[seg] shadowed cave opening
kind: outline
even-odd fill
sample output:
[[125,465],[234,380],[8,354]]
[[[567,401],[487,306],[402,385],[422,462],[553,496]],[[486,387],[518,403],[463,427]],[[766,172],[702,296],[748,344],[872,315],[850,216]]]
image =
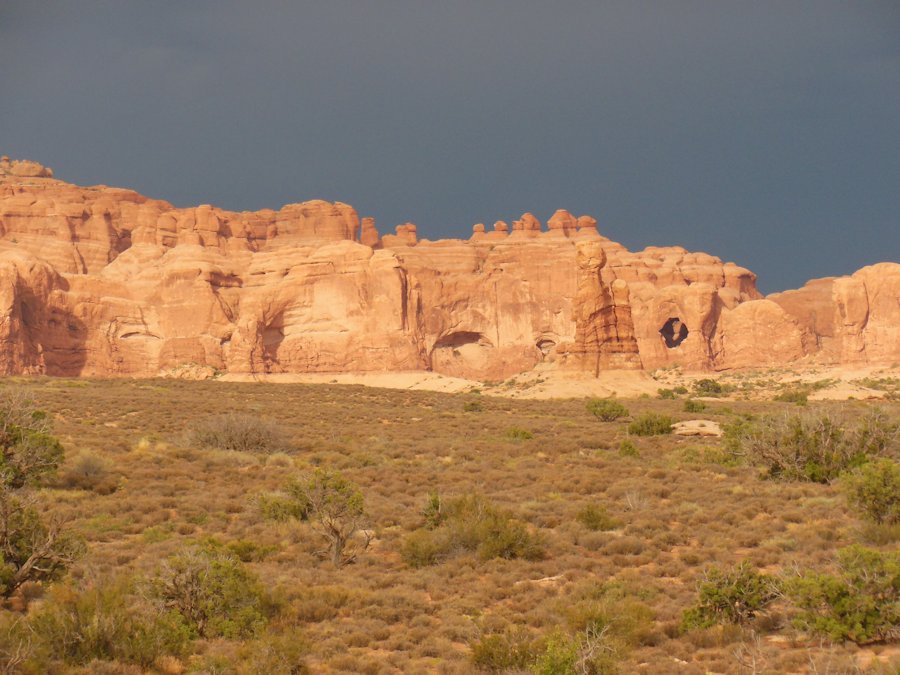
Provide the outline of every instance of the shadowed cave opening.
[[677,348],[688,336],[689,332],[685,324],[677,317],[673,317],[668,319],[659,331],[665,342],[667,348]]
[[458,331],[443,336],[435,342],[430,354],[431,370],[443,374],[458,377],[473,377],[478,373],[482,373],[489,367],[494,350],[492,344],[482,333],[470,331]]
[[557,343],[553,340],[548,338],[543,338],[537,341],[536,346],[540,353],[542,361],[547,358],[555,347]]
[[285,336],[284,327],[284,318],[283,313],[280,313],[262,330],[262,336],[263,355],[266,362],[267,368],[278,362],[278,353]]
[[461,347],[465,345],[483,343],[484,337],[481,333],[475,332],[466,332],[464,331],[451,333],[443,337],[436,341],[433,348],[434,350],[443,349],[450,349],[456,352]]

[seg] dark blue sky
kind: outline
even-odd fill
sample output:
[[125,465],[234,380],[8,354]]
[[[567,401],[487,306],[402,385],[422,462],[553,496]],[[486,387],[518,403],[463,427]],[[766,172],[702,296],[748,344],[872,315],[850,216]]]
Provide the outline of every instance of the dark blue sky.
[[206,202],[241,211],[315,198],[346,201],[376,220],[382,233],[409,219],[425,237],[469,236],[472,223],[511,219],[528,210],[544,220],[559,207],[597,216],[603,233],[631,248],[676,243],[735,261],[757,272],[764,292],[799,286],[808,278],[849,273],[868,263],[900,259],[900,2],[818,1],[601,2],[334,0],[319,1],[0,0],[0,153],[39,160],[73,183],[121,185],[184,206]]

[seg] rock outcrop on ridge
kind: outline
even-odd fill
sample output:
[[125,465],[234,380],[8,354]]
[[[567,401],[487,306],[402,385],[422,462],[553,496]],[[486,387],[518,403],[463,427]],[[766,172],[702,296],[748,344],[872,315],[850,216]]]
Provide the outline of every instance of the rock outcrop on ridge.
[[530,213],[511,223],[476,224],[470,240],[424,240],[413,223],[400,224],[392,234],[379,235],[372,218],[360,218],[350,205],[316,200],[286,205],[277,211],[231,212],[206,205],[182,209],[128,190],[103,186],[79,187],[56,179],[40,163],[0,158],[0,374],[155,376],[193,364],[237,374],[426,370],[480,380],[501,380],[545,361],[592,374],[611,369],[650,369],[677,364],[694,371],[782,365],[796,362],[864,364],[900,362],[900,264],[881,263],[840,278],[811,281],[802,289],[761,297],[751,271],[706,254],[670,247],[631,252],[599,234],[594,218],[557,210],[544,228]]

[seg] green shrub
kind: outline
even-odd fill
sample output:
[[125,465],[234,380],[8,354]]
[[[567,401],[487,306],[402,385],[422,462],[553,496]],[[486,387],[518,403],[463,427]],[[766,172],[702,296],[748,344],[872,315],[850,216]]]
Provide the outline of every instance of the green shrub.
[[590,584],[577,588],[559,603],[559,610],[569,630],[573,632],[579,647],[579,662],[588,664],[588,668],[579,672],[608,673],[615,672],[616,661],[630,649],[645,643],[653,635],[655,614],[651,608],[635,595],[645,596],[646,589],[633,590],[616,583]]
[[633,435],[642,436],[662,435],[672,433],[672,426],[675,422],[670,416],[651,412],[646,412],[636,418],[628,427],[628,432]]
[[856,545],[838,551],[839,575],[807,573],[788,582],[786,588],[788,595],[801,611],[795,622],[798,627],[824,635],[834,640],[850,640],[859,644],[896,639],[900,634],[900,551],[882,552]]
[[666,388],[660,388],[657,392],[658,398],[664,400],[673,400],[677,398],[674,390]]
[[544,545],[542,540],[531,532],[525,523],[498,511],[486,514],[478,524],[478,534],[479,544],[477,548],[477,553],[482,560],[490,560],[495,558],[537,560],[544,557]]
[[805,388],[790,388],[776,395],[773,400],[782,402],[793,403],[797,405],[803,406],[807,405],[808,401],[809,390]]
[[611,422],[628,415],[629,411],[626,407],[614,399],[591,399],[587,404],[588,411],[602,421],[607,422]]
[[673,391],[675,394],[682,395],[688,394],[688,390],[685,386],[680,385],[673,388]]
[[542,538],[531,532],[527,525],[480,496],[468,495],[448,501],[442,505],[442,517],[439,524],[411,533],[403,543],[401,552],[407,564],[416,567],[433,564],[444,560],[461,551],[475,552],[483,561],[495,558],[538,560],[544,556],[545,546]]
[[275,423],[255,415],[235,413],[212,416],[198,423],[188,434],[191,444],[200,448],[253,453],[254,452],[271,453],[282,452],[291,448],[281,428]]
[[744,455],[743,447],[745,442],[745,438],[752,432],[754,416],[752,419],[748,416],[736,416],[726,422],[722,425],[723,437],[723,446],[726,451],[735,458],[736,461]]
[[772,478],[827,483],[844,471],[858,467],[876,457],[897,452],[898,426],[890,422],[880,410],[874,410],[858,418],[854,426],[845,418],[827,413],[805,413],[776,417],[768,417],[735,430],[726,429],[726,440],[732,434],[731,446],[740,455],[765,468],[768,476]]
[[286,483],[281,491],[263,493],[256,496],[256,506],[260,514],[264,519],[279,522],[285,522],[292,519],[305,520],[309,517],[310,506],[306,482],[299,478],[293,478]]
[[710,397],[717,397],[728,391],[729,389],[715,380],[709,378],[705,378],[695,381],[693,384],[693,394],[697,396]]
[[505,430],[505,437],[512,441],[520,441],[533,439],[533,435],[530,431],[517,427],[513,427]]
[[620,444],[618,451],[620,456],[625,457],[639,457],[639,452],[637,447],[634,442],[629,439],[623,439]]
[[308,517],[308,505],[301,503],[282,492],[270,492],[257,495],[255,503],[260,515],[266,520],[278,522],[286,522],[293,519],[304,520]]
[[405,562],[411,567],[418,568],[433,565],[440,561],[441,557],[448,553],[450,546],[444,537],[438,537],[428,530],[417,530],[406,537],[402,543],[401,554]]
[[884,524],[892,525],[900,523],[900,463],[891,458],[883,458],[869,463],[852,473],[844,474],[842,481],[849,503],[863,514],[865,518],[879,525]]
[[472,651],[471,658],[473,663],[478,669],[496,673],[504,672],[512,670],[524,670],[535,661],[537,649],[535,642],[523,629],[508,629],[502,632],[492,633],[482,636],[470,645]]
[[620,520],[610,516],[604,507],[593,504],[588,504],[580,510],[576,517],[579,523],[591,531],[607,531],[619,528],[623,524]]
[[544,640],[543,649],[536,655],[530,670],[536,675],[568,675],[577,673],[576,667],[580,654],[580,640],[564,634],[561,630],[557,629],[551,633],[549,637]]
[[61,444],[52,434],[52,426],[48,415],[36,408],[32,398],[15,389],[5,388],[0,391],[0,480],[9,487],[16,489],[35,484],[54,473],[62,460],[64,452]]
[[89,584],[85,589],[67,585],[52,587],[47,599],[29,622],[37,641],[37,649],[48,660],[84,665],[96,660],[117,661],[136,664],[144,668],[150,668],[156,659],[165,655],[182,656],[187,650],[193,633],[178,613],[148,605],[137,595],[132,580],[122,578]]
[[683,624],[685,628],[706,628],[718,624],[741,624],[751,619],[758,613],[762,611],[779,596],[779,584],[774,578],[759,573],[746,560],[727,571],[714,567],[708,570],[698,589],[698,603],[684,613]]
[[482,402],[478,400],[469,400],[464,403],[463,408],[464,412],[483,412],[483,407]]
[[248,570],[235,554],[219,546],[211,545],[195,547],[182,551],[166,561],[154,583],[155,594],[165,606],[179,613],[187,625],[201,637],[223,637],[227,639],[240,639],[255,636],[265,624],[263,587],[253,573]]
[[707,407],[704,402],[692,399],[688,399],[684,401],[683,411],[689,413],[699,413],[704,411]]

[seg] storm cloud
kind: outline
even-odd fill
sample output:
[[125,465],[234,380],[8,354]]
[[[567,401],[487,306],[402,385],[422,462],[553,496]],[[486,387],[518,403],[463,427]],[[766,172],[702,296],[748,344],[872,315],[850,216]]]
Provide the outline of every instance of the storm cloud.
[[633,248],[675,243],[751,267],[765,292],[801,285],[807,278],[848,273],[867,263],[900,259],[900,9],[896,2],[640,2],[602,2],[330,0],[320,2],[89,0],[74,2],[0,0],[0,153],[42,161],[71,183],[121,185],[184,206],[208,202],[234,210],[268,208],[312,198],[346,201],[375,219],[382,233],[409,219],[426,238],[468,237],[473,223],[515,218],[529,210],[543,220],[560,207],[598,217],[600,232]]

